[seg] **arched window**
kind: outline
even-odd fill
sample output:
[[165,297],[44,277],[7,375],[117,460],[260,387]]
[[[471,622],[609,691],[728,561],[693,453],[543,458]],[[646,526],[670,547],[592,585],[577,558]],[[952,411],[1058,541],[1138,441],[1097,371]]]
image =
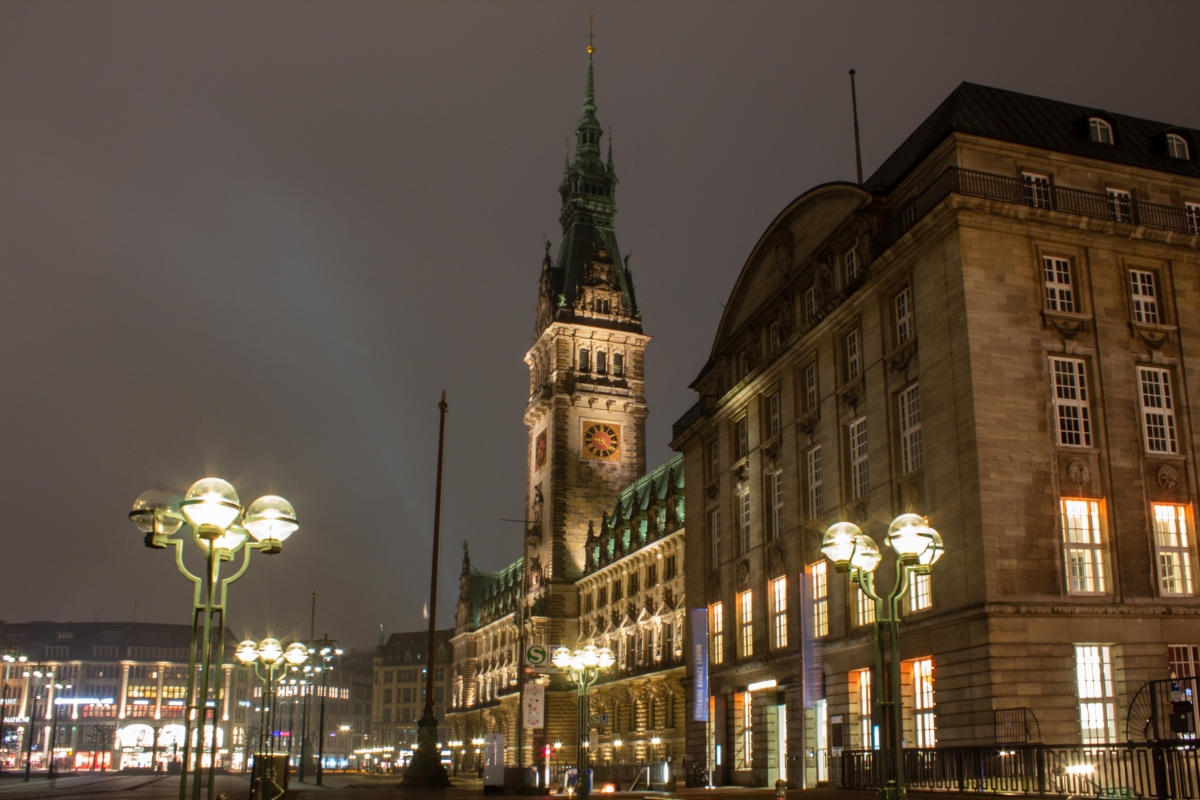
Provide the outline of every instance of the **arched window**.
[[607,354],[603,351],[598,351],[595,358],[597,374],[605,374],[607,370]]
[[1167,152],[1170,157],[1186,160],[1189,160],[1189,154],[1188,145],[1185,139],[1181,135],[1171,133],[1167,135]]
[[589,351],[587,348],[581,348],[579,351],[578,367],[580,372],[590,372]]
[[1089,118],[1089,137],[1092,141],[1104,144],[1111,145],[1114,143],[1113,129],[1110,123],[1103,119],[1096,117]]

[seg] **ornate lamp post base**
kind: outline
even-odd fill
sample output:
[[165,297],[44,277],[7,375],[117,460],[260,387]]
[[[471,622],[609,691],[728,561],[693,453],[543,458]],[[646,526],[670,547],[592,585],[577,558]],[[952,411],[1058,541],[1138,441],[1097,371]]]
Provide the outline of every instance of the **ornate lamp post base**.
[[449,787],[451,784],[437,747],[437,719],[431,714],[424,714],[418,723],[418,746],[406,771],[402,784],[403,787],[417,787],[426,788]]

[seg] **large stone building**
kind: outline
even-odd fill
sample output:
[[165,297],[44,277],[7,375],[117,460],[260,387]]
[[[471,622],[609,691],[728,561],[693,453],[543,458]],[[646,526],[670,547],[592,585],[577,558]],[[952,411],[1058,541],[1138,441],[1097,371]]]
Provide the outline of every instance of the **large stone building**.
[[[539,282],[534,342],[525,358],[531,376],[524,420],[528,428],[526,513],[521,557],[497,573],[478,573],[465,555],[456,618],[451,720],[457,740],[468,741],[490,731],[505,733],[508,763],[539,764],[555,741],[563,745],[552,755],[559,764],[576,762],[576,703],[574,689],[556,674],[527,674],[522,663],[523,646],[579,646],[594,640],[642,650],[625,649],[624,663],[608,678],[637,676],[637,686],[596,688],[600,703],[633,705],[642,710],[598,714],[592,737],[598,747],[618,730],[632,733],[626,755],[650,751],[640,743],[648,731],[661,729],[682,739],[682,707],[670,699],[679,694],[678,619],[683,607],[681,473],[672,463],[646,478],[645,440],[644,351],[650,339],[643,331],[628,258],[622,259],[614,229],[616,177],[611,148],[603,159],[593,89],[592,62],[589,57],[586,96],[573,159],[566,162],[561,183],[563,238],[555,260],[548,242]],[[526,734],[520,723],[518,692],[525,678],[547,684],[547,726]],[[622,603],[598,602],[601,583],[631,587]],[[674,558],[670,579],[658,558]]]
[[[779,775],[797,783],[821,780],[829,751],[874,745],[872,617],[857,588],[822,560],[821,535],[836,520],[854,521],[879,542],[892,517],[911,510],[926,515],[945,540],[945,555],[905,598],[901,649],[905,745],[994,742],[996,711],[1029,708],[1047,743],[1122,742],[1145,722],[1128,711],[1140,686],[1169,675],[1195,675],[1200,628],[1193,562],[1196,436],[1190,389],[1200,384],[1200,194],[1199,131],[964,83],[862,184],[832,183],[806,191],[773,219],[744,265],[719,326],[709,360],[694,384],[700,400],[675,426],[673,447],[685,455],[688,515],[698,533],[687,553],[687,594],[708,612],[709,720],[689,722],[688,757],[715,769],[716,782],[763,785]],[[886,554],[877,583],[889,590],[892,558]]]
[[[372,729],[375,735],[372,745],[380,747],[394,747],[392,765],[405,766],[411,758],[413,745],[417,742],[417,723],[423,714],[426,695],[428,659],[428,630],[392,634],[377,647],[373,661],[374,681]],[[435,631],[434,684],[434,714],[440,724],[445,718],[448,688],[447,672],[450,667],[450,641],[452,630]],[[439,725],[438,740],[445,743],[449,738],[445,729]]]

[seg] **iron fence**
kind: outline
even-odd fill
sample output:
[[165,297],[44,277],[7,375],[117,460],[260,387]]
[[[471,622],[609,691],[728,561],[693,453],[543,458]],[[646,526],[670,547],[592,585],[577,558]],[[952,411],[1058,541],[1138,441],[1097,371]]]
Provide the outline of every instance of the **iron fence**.
[[[1194,800],[1200,796],[1200,749],[1194,744],[1112,744],[1090,746],[1012,745],[1008,746],[911,748],[903,750],[905,781],[908,788],[937,791],[1097,797],[1104,798],[1154,798],[1158,800]],[[836,760],[831,759],[831,778],[843,789],[873,789],[880,786],[882,754],[877,750],[844,750]]]

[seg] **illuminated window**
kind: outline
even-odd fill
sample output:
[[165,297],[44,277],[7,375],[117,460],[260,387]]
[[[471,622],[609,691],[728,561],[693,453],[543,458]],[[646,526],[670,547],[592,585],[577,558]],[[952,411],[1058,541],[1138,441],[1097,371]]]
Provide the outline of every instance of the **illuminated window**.
[[808,502],[809,519],[816,519],[823,515],[823,489],[822,466],[821,445],[812,448],[806,452],[807,472]]
[[813,620],[813,635],[819,637],[828,635],[828,597],[827,564],[824,560],[808,566],[807,570],[810,577]]
[[1043,259],[1043,274],[1047,306],[1047,310],[1072,313],[1077,310],[1074,299],[1070,262],[1066,259],[1046,255]]
[[817,365],[815,361],[805,366],[804,372],[805,410],[810,411],[816,410],[819,402],[817,372]]
[[1166,138],[1167,150],[1169,156],[1173,158],[1189,160],[1189,150],[1187,142],[1183,137],[1177,134],[1169,133]]
[[1151,272],[1140,270],[1130,270],[1131,290],[1131,297],[1134,319],[1137,322],[1153,324],[1159,324],[1159,319],[1155,275]]
[[850,423],[848,427],[850,458],[852,497],[857,500],[869,494],[869,477],[867,427],[866,417],[862,417]]
[[914,612],[926,610],[932,607],[931,574],[914,573],[911,577],[911,583],[909,593],[909,611]]
[[1077,689],[1079,700],[1082,740],[1083,745],[1116,742],[1115,708],[1110,647],[1099,645],[1076,645]]
[[922,426],[919,390],[919,385],[914,385],[899,392],[899,408],[901,443],[903,469],[906,474],[921,468],[923,463]]
[[716,569],[721,562],[721,548],[720,509],[714,509],[709,512],[709,524],[710,558],[711,558],[710,569]]
[[751,547],[750,504],[750,494],[748,488],[737,494],[738,514],[739,554],[744,555],[749,554]]
[[846,334],[844,341],[845,353],[846,377],[848,381],[853,381],[859,377],[862,371],[860,332],[856,329]]
[[922,748],[934,747],[936,743],[934,716],[934,693],[931,657],[912,661],[912,681],[914,717],[917,747]]
[[746,591],[738,594],[739,616],[739,625],[740,657],[747,658],[753,655],[753,624],[752,591]]
[[1073,594],[1096,594],[1105,592],[1105,575],[1100,523],[1099,505],[1098,501],[1065,499],[1061,501],[1064,548],[1064,559],[1068,591]]
[[1191,570],[1189,532],[1186,507],[1181,505],[1153,504],[1159,589],[1163,596],[1191,596],[1193,592],[1193,578]]
[[787,582],[785,576],[771,581],[772,609],[772,630],[774,647],[780,648],[788,646],[787,617]]
[[778,392],[774,392],[767,396],[765,401],[766,421],[766,434],[767,438],[772,438],[778,435],[781,429],[781,410],[780,397]]
[[912,305],[912,296],[910,287],[906,287],[894,297],[897,344],[904,344],[913,338],[914,332],[914,327]]
[[1054,398],[1059,444],[1071,446],[1092,446],[1090,411],[1084,362],[1076,359],[1051,358],[1054,382]]
[[859,746],[864,749],[876,749],[880,746],[873,722],[873,705],[872,674],[869,668],[853,672],[858,688],[856,703],[859,720]]
[[1023,173],[1024,192],[1025,202],[1029,205],[1039,208],[1051,208],[1051,201],[1050,182],[1047,176],[1030,173]]
[[710,650],[710,656],[713,664],[722,664],[724,660],[724,625],[723,604],[719,602],[711,605],[711,620],[712,628]]
[[782,537],[784,525],[783,502],[783,472],[778,470],[772,473],[767,473],[764,478],[768,508],[768,534],[770,539],[774,540]]
[[735,749],[734,758],[734,768],[740,770],[750,770],[753,766],[753,745],[752,741],[753,721],[752,696],[750,692],[738,692],[733,695],[733,717],[734,727],[733,745]]
[[1091,141],[1103,144],[1110,145],[1114,144],[1113,129],[1110,123],[1100,118],[1092,117],[1089,120],[1089,137]]
[[856,585],[855,589],[856,603],[856,624],[860,626],[872,624],[876,621],[876,614],[875,601],[868,596],[862,589],[861,586]]
[[1132,209],[1132,198],[1129,191],[1111,188],[1106,188],[1110,218],[1116,221],[1127,222],[1133,222]]
[[1173,678],[1200,677],[1200,646],[1192,645],[1168,645],[1168,658],[1169,676]]
[[1170,383],[1170,376],[1167,370],[1152,368],[1139,368],[1140,402],[1142,413],[1146,450],[1152,453],[1177,453],[1176,429],[1174,407]]

